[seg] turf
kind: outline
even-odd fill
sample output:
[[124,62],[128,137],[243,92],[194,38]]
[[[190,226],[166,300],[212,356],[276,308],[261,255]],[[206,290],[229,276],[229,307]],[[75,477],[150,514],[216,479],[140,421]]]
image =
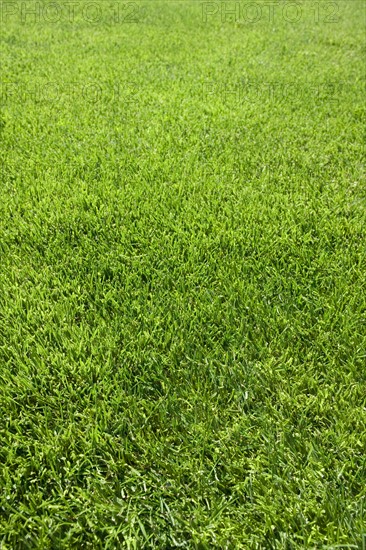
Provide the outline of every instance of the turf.
[[68,3],[1,3],[1,37],[0,368],[0,549],[139,548],[246,549],[363,548],[366,543],[366,367],[365,4],[360,1],[269,3],[174,1],[108,2]]

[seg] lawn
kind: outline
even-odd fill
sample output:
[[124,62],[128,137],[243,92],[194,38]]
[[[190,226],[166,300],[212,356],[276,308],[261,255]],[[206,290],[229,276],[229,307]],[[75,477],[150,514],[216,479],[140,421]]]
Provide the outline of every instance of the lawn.
[[0,549],[208,549],[281,550],[366,548],[366,199],[365,160],[366,4],[359,0],[276,2],[174,0],[49,2],[28,0],[1,3],[0,176]]

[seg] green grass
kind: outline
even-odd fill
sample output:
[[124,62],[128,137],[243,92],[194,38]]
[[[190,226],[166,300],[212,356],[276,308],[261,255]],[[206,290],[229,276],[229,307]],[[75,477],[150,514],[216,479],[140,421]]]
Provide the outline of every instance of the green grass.
[[1,550],[85,548],[308,549],[363,548],[366,543],[366,338],[365,3],[355,0],[315,3],[300,0],[300,18],[280,1],[270,19],[260,1],[261,17],[251,24],[243,1],[238,15],[223,17],[222,1],[205,5],[197,1],[146,1],[128,6],[107,1],[94,2],[100,11],[84,13],[80,2],[73,15],[21,15],[21,2],[2,5],[0,129],[1,134],[0,271],[0,546]]

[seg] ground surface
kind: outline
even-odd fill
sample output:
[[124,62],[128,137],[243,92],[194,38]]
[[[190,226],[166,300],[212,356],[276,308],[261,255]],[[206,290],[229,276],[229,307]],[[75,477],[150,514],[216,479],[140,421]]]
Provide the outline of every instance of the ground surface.
[[230,16],[234,3],[165,0],[125,4],[110,1],[87,3],[3,3],[2,8],[1,53],[0,350],[0,543],[1,549],[128,548],[239,548],[248,549],[361,548],[365,529],[366,371],[366,196],[364,146],[365,101],[365,3],[354,0],[333,2],[264,3],[240,3]]

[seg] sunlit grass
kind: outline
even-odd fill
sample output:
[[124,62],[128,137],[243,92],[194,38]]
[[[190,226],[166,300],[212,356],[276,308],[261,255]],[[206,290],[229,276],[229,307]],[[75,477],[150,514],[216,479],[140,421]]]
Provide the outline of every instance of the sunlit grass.
[[330,14],[303,1],[300,21],[287,22],[280,11],[273,22],[264,17],[252,24],[240,18],[222,21],[222,3],[206,15],[200,2],[165,1],[124,6],[116,20],[116,3],[100,2],[100,16],[93,26],[79,9],[72,21],[63,16],[56,22],[9,14],[2,29],[0,260],[0,549],[117,548],[241,548],[246,549],[361,548],[365,524],[365,442],[366,286],[364,129],[365,125],[365,5],[357,0],[337,2],[337,21],[326,22]]

